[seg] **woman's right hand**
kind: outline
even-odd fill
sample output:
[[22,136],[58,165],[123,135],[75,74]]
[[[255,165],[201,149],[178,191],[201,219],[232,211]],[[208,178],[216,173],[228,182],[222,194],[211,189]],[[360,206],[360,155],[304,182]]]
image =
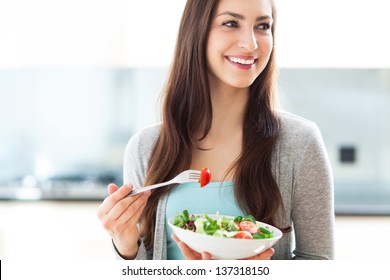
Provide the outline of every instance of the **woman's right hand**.
[[119,189],[115,184],[108,184],[108,191],[109,195],[98,208],[97,215],[103,226],[111,236],[118,252],[124,259],[133,259],[136,255],[138,251],[138,247],[139,231],[137,225],[140,216],[145,206],[151,191],[147,191],[137,195],[131,196],[127,196],[134,187],[130,184],[126,184]]

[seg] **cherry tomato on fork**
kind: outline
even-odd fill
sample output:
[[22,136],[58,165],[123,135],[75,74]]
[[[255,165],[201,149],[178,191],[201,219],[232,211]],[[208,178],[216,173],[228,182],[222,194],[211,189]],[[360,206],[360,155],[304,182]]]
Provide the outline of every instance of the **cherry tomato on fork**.
[[202,168],[199,181],[200,182],[200,186],[201,188],[208,184],[210,182],[211,178],[211,173],[208,168]]

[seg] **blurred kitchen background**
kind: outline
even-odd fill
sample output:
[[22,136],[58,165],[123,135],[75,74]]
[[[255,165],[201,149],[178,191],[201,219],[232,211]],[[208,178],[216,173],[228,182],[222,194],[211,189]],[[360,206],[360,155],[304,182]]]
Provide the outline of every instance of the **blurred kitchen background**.
[[[61,258],[112,259],[109,237],[98,222],[95,213],[99,204],[106,196],[106,185],[111,182],[121,185],[123,151],[128,140],[138,130],[159,121],[159,97],[167,75],[174,47],[176,34],[185,0],[157,1],[113,0],[109,1],[75,0],[0,0],[0,259],[30,257],[48,258],[55,254]],[[331,162],[335,181],[335,196],[337,255],[339,259],[364,258],[368,256],[353,244],[360,238],[361,227],[369,227],[374,232],[388,231],[390,227],[390,58],[390,43],[387,33],[390,21],[387,15],[390,5],[387,1],[339,0],[316,1],[304,0],[275,0],[278,10],[276,45],[280,70],[279,95],[282,108],[312,120],[320,127]],[[370,251],[370,257],[390,258],[379,250],[374,254]],[[377,246],[389,245],[378,242]]]

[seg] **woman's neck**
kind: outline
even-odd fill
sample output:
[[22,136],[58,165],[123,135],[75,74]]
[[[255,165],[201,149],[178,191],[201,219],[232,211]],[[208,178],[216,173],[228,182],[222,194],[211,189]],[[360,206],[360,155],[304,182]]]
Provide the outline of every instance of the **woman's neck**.
[[243,122],[245,110],[249,96],[249,88],[242,89],[225,86],[219,86],[211,89],[211,98],[213,110],[213,119],[210,133],[219,133],[232,131],[242,131],[243,127]]
[[244,115],[248,98],[249,90],[227,88],[211,88],[211,98],[213,109],[213,118],[210,130],[205,138],[197,142],[192,152],[192,159],[191,168],[195,169],[199,169],[206,166],[212,171],[213,181],[232,180],[234,173],[228,173],[241,153]]

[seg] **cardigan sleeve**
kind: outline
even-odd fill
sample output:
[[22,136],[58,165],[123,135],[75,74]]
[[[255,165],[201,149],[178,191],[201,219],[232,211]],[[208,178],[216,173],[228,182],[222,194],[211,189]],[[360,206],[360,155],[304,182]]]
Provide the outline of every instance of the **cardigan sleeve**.
[[[139,247],[138,252],[136,256],[133,260],[144,260],[148,259],[148,253],[144,244],[141,238],[140,238],[138,243]],[[119,253],[114,243],[112,242],[113,249],[114,255],[116,260],[125,260]]]
[[[155,125],[144,129],[132,136],[126,146],[124,154],[123,171],[123,184],[129,183],[133,184],[134,188],[138,188],[143,186],[147,170],[149,158],[159,132],[159,125]],[[143,260],[151,258],[151,252],[148,252],[141,237],[138,242],[139,248],[138,253],[134,260]],[[115,259],[123,260],[123,259],[118,252],[113,243]]]
[[303,139],[304,143],[302,152],[300,158],[295,164],[294,171],[292,206],[292,216],[296,246],[294,252],[294,259],[334,259],[334,207],[333,178],[330,164],[320,131],[317,126],[313,124],[313,129],[310,130]]

